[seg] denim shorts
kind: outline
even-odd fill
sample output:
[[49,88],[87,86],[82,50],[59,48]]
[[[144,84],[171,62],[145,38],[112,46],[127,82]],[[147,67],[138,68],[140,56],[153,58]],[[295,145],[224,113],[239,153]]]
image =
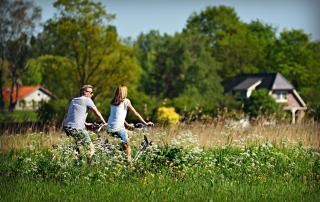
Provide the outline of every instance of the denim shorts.
[[114,136],[120,139],[121,139],[121,140],[123,144],[127,144],[128,142],[128,135],[125,129],[121,129],[121,130],[113,132],[110,132],[112,136]]

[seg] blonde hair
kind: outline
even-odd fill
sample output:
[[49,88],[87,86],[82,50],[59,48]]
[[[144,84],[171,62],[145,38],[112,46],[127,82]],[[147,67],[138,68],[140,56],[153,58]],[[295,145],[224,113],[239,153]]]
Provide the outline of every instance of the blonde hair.
[[126,86],[119,86],[116,90],[113,98],[111,102],[112,105],[118,105],[122,102],[123,102],[124,99],[127,98],[127,93],[128,91]]
[[83,85],[81,89],[80,90],[80,96],[84,95],[85,91],[87,91],[88,88],[91,88],[92,90],[93,86],[91,85]]

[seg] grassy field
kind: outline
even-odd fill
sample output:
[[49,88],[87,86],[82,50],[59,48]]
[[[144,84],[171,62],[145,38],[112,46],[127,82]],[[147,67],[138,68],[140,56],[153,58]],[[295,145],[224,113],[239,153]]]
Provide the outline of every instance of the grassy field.
[[[76,160],[74,152],[70,146],[73,142],[62,133],[58,132],[48,134],[40,133],[33,133],[21,135],[0,135],[0,201],[7,201],[25,200],[30,201],[83,201],[87,200],[98,201],[258,201],[320,201],[320,155],[319,150],[320,134],[319,125],[310,123],[294,125],[262,126],[255,126],[241,129],[220,125],[204,125],[200,124],[186,125],[175,128],[154,128],[147,132],[149,136],[155,143],[140,160],[130,165],[126,163],[124,154],[116,149],[105,152],[98,147],[92,168],[86,165],[84,155],[82,161]],[[132,142],[134,154],[136,152],[142,136],[141,132],[137,132],[134,137]],[[60,144],[58,149],[52,149],[51,145],[56,143]]]
[[2,178],[0,182],[1,188],[0,192],[2,201],[10,201],[14,200],[33,201],[83,201],[87,200],[94,201],[318,201],[320,196],[318,187],[309,186],[298,182],[287,182],[278,180],[252,184],[239,182],[229,182],[225,181],[212,183],[204,181],[195,181],[191,179],[176,181],[171,178],[160,180],[155,180],[151,179],[144,182],[136,180],[114,182],[94,183],[78,182],[71,185],[66,185],[60,182],[37,180],[21,178],[15,179]]

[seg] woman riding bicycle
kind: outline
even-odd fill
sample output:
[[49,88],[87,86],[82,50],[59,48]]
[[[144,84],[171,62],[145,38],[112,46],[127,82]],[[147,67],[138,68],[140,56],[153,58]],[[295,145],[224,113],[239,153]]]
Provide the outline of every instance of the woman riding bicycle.
[[131,139],[132,134],[131,132],[125,129],[125,125],[130,126],[125,120],[127,113],[128,108],[142,123],[148,126],[152,126],[155,125],[151,122],[146,122],[141,116],[135,109],[132,105],[130,101],[127,97],[127,93],[128,91],[126,86],[119,86],[116,90],[113,98],[111,101],[111,106],[110,115],[108,119],[108,132],[112,134],[121,139],[122,143],[122,147],[127,153],[127,158],[128,162],[131,162],[131,149],[129,143],[130,137]]

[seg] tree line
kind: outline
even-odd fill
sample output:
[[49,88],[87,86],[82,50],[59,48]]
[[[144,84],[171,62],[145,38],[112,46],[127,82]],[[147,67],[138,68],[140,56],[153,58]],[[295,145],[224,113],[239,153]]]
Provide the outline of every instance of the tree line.
[[[121,85],[129,85],[129,96],[140,112],[151,119],[159,106],[173,106],[184,117],[208,115],[215,116],[218,108],[234,106],[235,101],[223,93],[223,86],[239,73],[280,72],[292,83],[313,111],[319,111],[320,93],[318,86],[320,78],[320,41],[311,41],[310,35],[299,29],[283,30],[278,34],[276,27],[257,20],[248,23],[241,21],[234,9],[226,6],[209,6],[199,12],[190,15],[183,30],[172,35],[161,34],[156,30],[141,34],[135,39],[122,39],[118,36],[116,27],[110,24],[115,18],[100,2],[89,0],[56,0],[53,5],[57,14],[43,24],[43,30],[35,36],[32,31],[41,16],[41,9],[29,0],[2,0],[0,7],[0,44],[0,89],[9,86],[14,91],[18,85],[44,85],[58,97],[43,108],[46,117],[53,117],[54,111],[64,110],[70,98],[78,95],[78,89],[83,85],[89,83],[95,86],[95,101],[104,113],[108,113],[110,99],[116,86]],[[1,90],[0,97],[0,110],[7,108],[13,110],[15,105],[13,97],[5,104]]]

